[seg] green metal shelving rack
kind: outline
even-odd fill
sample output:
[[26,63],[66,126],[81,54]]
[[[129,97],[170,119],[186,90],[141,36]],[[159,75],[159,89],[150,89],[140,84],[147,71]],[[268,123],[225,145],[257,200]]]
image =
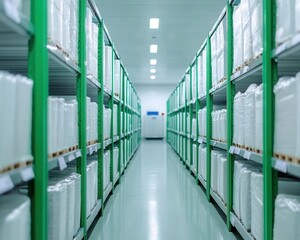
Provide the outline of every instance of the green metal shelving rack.
[[[5,50],[0,55],[0,70],[27,75],[34,81],[33,96],[32,151],[34,158],[33,165],[0,174],[0,177],[9,177],[15,186],[28,183],[31,200],[32,239],[41,240],[47,240],[47,201],[48,171],[59,167],[59,158],[63,158],[66,163],[76,160],[77,172],[81,174],[81,219],[80,228],[74,240],[86,239],[89,228],[97,216],[101,216],[105,207],[103,183],[103,155],[106,148],[111,149],[111,181],[116,185],[124,170],[126,165],[133,157],[141,142],[141,104],[137,93],[130,81],[125,67],[121,61],[120,96],[115,96],[112,85],[112,94],[107,93],[104,88],[103,49],[104,42],[112,46],[114,52],[112,61],[120,58],[115,48],[94,0],[79,0],[79,37],[78,41],[79,62],[77,66],[63,57],[61,53],[48,45],[47,28],[47,0],[31,0],[31,15],[29,20],[21,13],[15,11],[13,16],[5,6],[7,0],[0,0],[0,24],[1,38],[5,39],[6,35],[19,40],[11,44],[0,41],[1,48]],[[47,99],[50,94],[57,93],[52,88],[59,83],[53,81],[53,72],[59,73],[62,80],[66,76],[73,80],[71,88],[78,100],[78,117],[79,149],[48,160],[47,141]],[[98,42],[98,75],[96,80],[86,75],[86,37],[85,20],[87,6],[91,9],[99,27]],[[98,155],[98,203],[88,218],[86,211],[86,169],[88,156],[94,153]],[[89,94],[89,84],[96,90],[96,101],[98,105],[98,143],[87,146],[86,125],[86,98]],[[103,107],[104,103],[112,109],[111,130],[111,140],[106,144],[103,140],[104,123],[103,118]],[[118,166],[113,166],[113,150],[115,146],[121,147],[121,140],[123,140],[122,152],[119,152]],[[33,174],[24,182],[21,177],[24,170],[32,170]],[[113,118],[118,117],[117,128],[117,136],[113,136]],[[131,126],[124,116],[121,122],[121,112],[126,113],[130,116]],[[118,116],[113,116],[113,103],[118,105]],[[114,182],[113,169],[118,168],[118,179]],[[15,64],[6,64],[6,57],[15,60]],[[21,50],[12,50],[13,48],[20,49],[20,47],[27,49],[27,54]],[[133,125],[133,116],[135,116],[137,124]],[[131,145],[125,145],[125,138]],[[111,73],[114,79],[114,67]]]
[[[278,173],[281,172],[300,179],[300,165],[277,159],[273,157],[274,106],[274,100],[273,87],[280,75],[288,73],[293,75],[297,73],[300,69],[296,67],[296,63],[300,64],[300,34],[298,33],[291,39],[279,47],[275,46],[276,16],[276,0],[263,0],[263,9],[261,9],[263,14],[263,50],[262,57],[254,60],[250,65],[248,69],[232,74],[233,70],[233,13],[234,7],[241,2],[237,0],[226,0],[226,7],[188,69],[194,65],[206,46],[207,57],[206,76],[206,96],[199,96],[198,90],[196,94],[196,111],[205,106],[207,107],[207,134],[205,138],[199,136],[198,116],[196,116],[197,122],[197,142],[200,143],[206,143],[207,149],[206,164],[207,162],[207,183],[198,174],[198,168],[196,178],[206,190],[207,198],[210,202],[212,197],[216,203],[223,211],[226,218],[227,226],[230,231],[235,228],[244,239],[254,239],[250,232],[246,230],[240,221],[235,215],[232,208],[233,202],[233,167],[236,156],[242,157],[247,160],[254,161],[262,166],[264,179],[263,184],[263,204],[264,208],[263,229],[263,239],[268,240],[273,239],[274,203],[277,193],[278,177]],[[252,83],[263,83],[263,154],[252,152],[233,146],[233,103],[236,90],[241,90],[242,83],[248,87]],[[184,105],[180,105],[180,99],[186,90],[181,88],[184,86],[185,76],[184,76],[168,99],[167,104],[167,141],[178,155],[185,165],[186,163],[186,155],[182,156],[181,150],[186,142],[182,146],[178,146],[177,142],[181,137],[180,130],[174,122],[181,111],[184,115],[189,112],[194,103],[189,100]],[[213,90],[212,87],[210,38],[223,18],[226,19],[226,33],[225,37],[226,51],[226,82]],[[221,149],[226,151],[228,164],[227,169],[227,206],[210,188],[210,175],[211,151],[213,147]],[[227,110],[227,143],[216,142],[211,139],[211,114],[214,97],[223,95]],[[180,119],[179,126],[186,125],[186,118]],[[293,65],[288,70],[285,63],[291,63],[292,60]],[[198,82],[199,76],[197,73],[196,80],[198,89]],[[198,143],[197,147],[197,160],[199,158]],[[186,130],[183,137],[187,137]],[[253,79],[262,79],[258,81]]]

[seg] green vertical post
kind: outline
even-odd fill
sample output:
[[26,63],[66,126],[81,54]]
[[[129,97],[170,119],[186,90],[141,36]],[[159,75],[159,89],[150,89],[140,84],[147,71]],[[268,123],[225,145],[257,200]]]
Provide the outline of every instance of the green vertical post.
[[230,214],[232,210],[233,198],[233,173],[234,159],[233,155],[229,151],[229,150],[233,143],[233,107],[235,88],[234,90],[234,85],[231,81],[231,77],[233,68],[233,6],[229,2],[229,0],[227,0],[227,58],[227,92],[226,96],[227,108],[227,162],[228,160],[227,169],[227,194],[228,198],[227,203],[227,226],[230,231],[232,227],[230,220]]
[[[122,107],[120,93],[119,91],[119,95],[118,98],[119,96],[118,108],[118,112],[117,127],[118,131],[117,129],[119,139],[118,144],[119,150],[118,163],[118,167],[119,175],[121,178],[121,165],[122,167],[121,160],[121,151],[120,153],[121,145],[121,111]],[[119,86],[121,86],[121,75],[117,81],[119,81]],[[123,71],[119,70],[121,71],[120,73]],[[121,65],[120,68],[121,70]],[[120,87],[119,88],[120,90]]]
[[115,52],[113,44],[112,47],[112,57],[111,61],[112,65],[112,70],[111,74],[112,78],[111,89],[111,94],[109,102],[109,106],[111,110],[111,123],[110,136],[111,142],[112,140],[110,147],[110,177],[112,184],[112,193],[114,190],[114,182],[113,184],[114,178],[114,156],[113,152],[114,148],[114,125],[113,127],[114,119],[113,109],[114,103],[114,66]]
[[79,118],[78,116],[79,124],[79,147],[81,151],[82,156],[77,159],[77,170],[81,175],[81,226],[84,230],[85,239],[87,230],[86,227],[86,219],[87,215],[86,210],[86,177],[87,155],[87,149],[86,145],[87,141],[86,136],[86,98],[87,94],[86,77],[86,32],[85,28],[86,10],[86,0],[80,0],[79,5],[79,65],[81,73],[77,77],[77,92],[78,110]]
[[47,0],[31,0],[31,21],[35,28],[35,36],[30,39],[29,44],[29,49],[28,76],[34,81],[33,90],[33,99],[32,150],[34,160],[35,174],[35,178],[30,187],[32,218],[32,239],[34,240],[47,239],[47,211],[48,207],[47,200],[48,175],[47,138],[47,115],[48,79],[48,51],[46,47],[47,43]]
[[188,143],[187,126],[187,101],[188,103],[187,98],[187,93],[186,95],[187,90],[186,89],[190,87],[188,86],[187,85],[186,80],[186,76],[184,76],[185,86],[185,100],[184,113],[185,117],[184,115],[185,132],[185,149],[184,160],[184,164],[186,164],[187,160],[187,151]]
[[263,0],[263,27],[264,25],[263,34],[263,105],[263,175],[264,179],[263,184],[263,190],[264,220],[264,239],[269,240],[273,239],[274,203],[277,192],[277,173],[272,168],[273,144],[274,120],[274,100],[273,89],[274,83],[277,77],[277,65],[275,61],[272,57],[272,51],[275,45],[275,24],[276,10],[275,12],[276,1],[272,0]]
[[200,145],[198,141],[199,133],[198,117],[199,105],[199,91],[198,87],[199,77],[198,68],[199,70],[198,62],[198,58],[199,56],[197,54],[196,59],[196,64],[195,62],[196,70],[196,142],[196,161],[197,161],[196,166],[196,180],[198,184],[198,177],[199,171],[198,173],[199,165],[199,145]]
[[193,139],[191,138],[192,136],[192,124],[193,114],[192,93],[192,84],[193,86],[192,79],[192,64],[189,68],[190,84],[189,88],[190,96],[191,101],[190,99],[189,109],[189,117],[190,115],[189,122],[190,129],[189,137],[190,135],[189,142],[189,146],[188,146],[190,149],[189,162],[190,166],[189,167],[190,173],[192,168],[191,168],[193,161]]
[[[102,207],[103,206],[104,192],[103,172],[104,150],[104,120],[103,122],[104,111],[103,107],[104,103],[104,57],[103,59],[105,49],[104,48],[104,36],[103,23],[99,22],[98,27],[99,28],[98,35],[98,81],[102,89],[98,89],[98,140],[100,144],[100,149],[98,152],[98,199],[101,199],[102,203]],[[102,215],[103,211],[101,211]]]
[[212,120],[211,116],[213,103],[212,95],[209,92],[212,86],[212,76],[211,55],[211,40],[209,36],[207,40],[206,57],[207,70],[206,73],[207,73],[206,80],[206,91],[207,111],[206,119],[207,123],[207,134],[206,138],[207,146],[206,158],[207,174],[207,187],[206,191],[207,199],[209,202],[211,198],[210,194],[211,182],[211,150],[212,150],[210,142],[212,135]]

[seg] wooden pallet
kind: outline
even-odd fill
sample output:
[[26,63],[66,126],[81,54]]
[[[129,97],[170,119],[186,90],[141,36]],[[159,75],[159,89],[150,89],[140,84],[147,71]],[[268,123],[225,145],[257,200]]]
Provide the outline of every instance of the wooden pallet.
[[228,78],[224,77],[218,81],[217,84],[218,85],[219,85],[226,81],[226,79]]
[[27,166],[32,165],[33,161],[31,160],[27,161],[26,161],[18,163],[11,164],[6,167],[5,167],[1,169],[0,168],[0,173],[3,173],[11,171],[17,169],[22,168]]
[[247,152],[248,151],[255,152],[255,149],[251,147],[246,147]]
[[245,149],[247,148],[243,145],[237,144],[233,144],[234,146],[239,148],[241,149]]
[[262,154],[262,150],[258,149],[255,149],[255,152],[258,154]]
[[87,144],[87,146],[93,145],[97,143],[97,140],[93,140],[95,141],[89,141]]
[[274,155],[273,156],[278,159],[285,161],[291,162],[296,164],[300,164],[300,158],[290,156],[283,154],[274,153]]
[[60,150],[62,151],[58,151],[51,154],[48,154],[48,159],[51,159],[59,156],[65,154],[65,150]]

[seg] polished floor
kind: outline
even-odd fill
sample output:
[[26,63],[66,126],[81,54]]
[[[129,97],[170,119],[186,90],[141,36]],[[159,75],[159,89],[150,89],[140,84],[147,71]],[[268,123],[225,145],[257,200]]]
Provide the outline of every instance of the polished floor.
[[195,180],[186,169],[184,165],[179,161],[177,156],[164,140],[151,140],[149,141],[143,141],[141,146],[132,160],[114,193],[111,197],[105,209],[104,214],[97,223],[89,239],[92,240],[202,240],[222,240],[237,239],[234,235],[228,232],[224,221],[213,205],[206,200],[203,190],[197,185]]

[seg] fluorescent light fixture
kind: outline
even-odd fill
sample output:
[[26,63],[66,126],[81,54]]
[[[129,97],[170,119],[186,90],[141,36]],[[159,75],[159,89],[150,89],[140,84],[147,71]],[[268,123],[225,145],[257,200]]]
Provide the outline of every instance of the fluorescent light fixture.
[[150,53],[157,53],[158,49],[158,46],[156,45],[150,45]]
[[151,75],[150,78],[153,80],[156,78],[155,75]]
[[159,27],[159,18],[150,18],[150,29],[158,29]]
[[150,73],[156,73],[156,69],[150,69]]
[[156,65],[157,64],[157,60],[155,59],[151,59],[150,61],[150,65]]

